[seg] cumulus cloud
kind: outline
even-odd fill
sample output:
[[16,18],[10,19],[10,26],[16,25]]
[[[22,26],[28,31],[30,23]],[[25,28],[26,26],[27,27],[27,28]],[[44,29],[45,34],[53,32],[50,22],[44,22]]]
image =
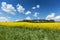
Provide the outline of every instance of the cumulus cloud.
[[22,21],[22,19],[17,19],[14,21]]
[[36,9],[36,7],[32,7],[32,9]]
[[40,5],[35,5],[37,6],[32,7],[32,9],[40,8]]
[[37,17],[37,19],[40,19],[40,17]]
[[46,20],[51,20],[60,21],[60,16],[55,16],[55,13],[52,13],[46,17]]
[[16,20],[14,21],[21,21],[18,19]]
[[0,22],[8,22],[9,21],[7,17],[0,17]]
[[36,5],[37,8],[40,8],[40,5]]
[[35,11],[34,17],[38,17],[38,14],[40,13],[36,12]]
[[24,13],[25,9],[24,7],[19,4],[17,4],[17,11],[21,13]]
[[30,20],[32,19],[28,16],[27,18],[26,16],[26,20]]
[[31,14],[31,11],[28,11],[24,14],[26,15]]
[[56,21],[60,21],[60,16],[56,16],[54,20]]
[[46,17],[46,20],[54,20],[55,16],[55,13],[52,13]]
[[16,11],[12,4],[7,4],[6,2],[2,2],[2,4],[1,9],[6,12],[11,14],[15,14]]

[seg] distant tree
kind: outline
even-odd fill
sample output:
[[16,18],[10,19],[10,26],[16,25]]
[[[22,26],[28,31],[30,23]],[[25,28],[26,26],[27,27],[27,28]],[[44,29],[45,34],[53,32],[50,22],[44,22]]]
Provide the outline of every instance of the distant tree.
[[54,20],[50,20],[40,19],[39,20],[35,19],[33,20],[28,20],[16,21],[19,22],[31,22],[36,23],[40,22],[41,23],[52,22],[56,22]]

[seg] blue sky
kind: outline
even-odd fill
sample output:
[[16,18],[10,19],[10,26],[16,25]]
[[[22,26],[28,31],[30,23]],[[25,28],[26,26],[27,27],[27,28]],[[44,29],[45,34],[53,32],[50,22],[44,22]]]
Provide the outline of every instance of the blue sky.
[[27,20],[34,19],[40,19],[53,20],[51,19],[58,21],[60,21],[60,0],[0,0],[0,21],[15,21],[27,19]]

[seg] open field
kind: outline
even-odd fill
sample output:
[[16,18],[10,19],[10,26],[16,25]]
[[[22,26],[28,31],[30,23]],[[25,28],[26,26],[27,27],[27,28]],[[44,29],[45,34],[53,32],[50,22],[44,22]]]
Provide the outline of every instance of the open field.
[[57,23],[36,23],[24,22],[0,22],[1,27],[2,26],[11,27],[21,27],[34,28],[38,28],[51,29],[56,30],[60,30],[60,23],[56,22]]
[[36,23],[22,22],[0,22],[0,40],[60,40],[60,23]]
[[33,28],[35,29],[24,28],[12,27],[0,27],[0,40],[60,40],[60,30],[58,31],[49,30],[45,29],[37,29]]

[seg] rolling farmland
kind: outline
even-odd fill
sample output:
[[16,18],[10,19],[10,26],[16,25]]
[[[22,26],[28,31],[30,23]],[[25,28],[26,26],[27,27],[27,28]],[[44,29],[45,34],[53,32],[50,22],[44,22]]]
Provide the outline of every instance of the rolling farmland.
[[0,40],[60,40],[60,23],[37,23],[23,22],[0,22]]

